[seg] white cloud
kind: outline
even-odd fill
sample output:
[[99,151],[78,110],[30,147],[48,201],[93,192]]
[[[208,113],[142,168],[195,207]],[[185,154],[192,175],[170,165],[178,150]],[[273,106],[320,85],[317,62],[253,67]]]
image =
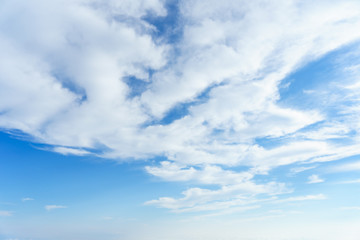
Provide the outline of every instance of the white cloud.
[[[160,17],[166,16],[165,2],[160,0],[143,1],[55,0],[14,1],[4,0],[0,12],[0,128],[8,130],[16,129],[30,135],[35,142],[47,144],[55,152],[82,156],[91,154],[120,161],[124,159],[144,159],[161,155],[168,159],[157,166],[146,166],[147,173],[168,181],[185,181],[195,184],[217,185],[218,191],[194,187],[184,191],[184,198],[161,198],[148,203],[176,210],[202,208],[216,209],[222,204],[236,204],[243,194],[262,194],[271,195],[287,191],[285,185],[269,179],[260,184],[253,179],[257,176],[269,174],[273,169],[284,165],[333,161],[360,154],[358,91],[356,84],[350,84],[333,94],[327,85],[320,91],[309,89],[308,96],[325,94],[326,106],[318,105],[302,108],[292,104],[281,103],[280,87],[283,79],[301,67],[336,49],[360,39],[360,18],[360,4],[355,1],[307,1],[300,4],[295,0],[275,2],[258,0],[254,1],[203,1],[199,0],[179,1],[179,36],[174,43],[166,43],[166,36],[155,37],[160,30],[145,20],[148,14]],[[175,108],[188,104],[187,110],[175,120],[165,124],[160,120]],[[147,86],[132,97],[134,76]],[[352,104],[336,111],[336,118],[329,114],[335,107],[351,100]],[[279,143],[265,147],[257,142],[260,138]],[[342,137],[352,140],[346,146],[333,141]],[[342,172],[355,167],[343,165],[337,169]],[[319,182],[320,178],[313,175],[309,182]],[[347,70],[356,71],[357,65],[352,64]],[[47,205],[48,210],[65,206]],[[310,168],[293,170],[297,173]]]
[[162,197],[156,200],[152,200],[145,203],[148,205],[155,205],[161,207],[170,209],[175,212],[211,211],[231,208],[243,205],[247,205],[259,201],[254,199],[254,196],[261,194],[275,195],[292,192],[283,183],[270,182],[266,184],[256,184],[250,181],[247,181],[242,183],[234,185],[224,186],[216,190],[205,189],[201,188],[191,188],[183,192],[184,197],[182,198],[176,199],[168,197]]
[[307,166],[309,167],[304,166],[303,167],[299,167],[291,168],[290,170],[290,174],[295,174],[299,173],[312,169],[316,168],[318,166]]
[[303,196],[291,197],[279,200],[276,201],[276,203],[294,202],[302,201],[315,200],[324,200],[328,198],[323,194],[318,194],[316,195],[309,195]]
[[[279,138],[325,118],[316,111],[303,111],[277,106],[278,85],[283,78],[300,65],[359,37],[354,29],[360,22],[356,17],[359,10],[359,5],[351,2],[330,5],[323,3],[315,7],[310,2],[299,6],[292,2],[277,4],[268,2],[260,9],[257,3],[235,4],[229,1],[204,4],[198,1],[180,3],[181,18],[188,20],[184,26],[184,34],[179,40],[179,53],[172,62],[167,63],[169,46],[156,43],[151,36],[154,27],[141,18],[150,12],[164,17],[166,11],[161,1],[147,1],[142,4],[136,1],[106,1],[74,1],[64,4],[60,1],[55,1],[50,4],[45,1],[37,0],[35,4],[6,1],[1,22],[13,17],[18,9],[27,9],[26,13],[17,18],[10,29],[0,23],[0,32],[4,37],[0,45],[4,67],[1,72],[2,100],[0,123],[1,127],[19,129],[34,136],[36,141],[57,145],[53,150],[65,154],[88,154],[83,148],[95,148],[102,145],[108,150],[101,156],[116,158],[144,158],[160,154],[184,158],[221,159],[229,143],[245,143],[251,145],[254,138],[270,136]],[[146,122],[163,115],[173,106],[193,100],[204,90],[219,83],[223,83],[210,91],[208,100],[191,108],[188,117],[168,126],[140,127]],[[135,76],[149,82],[149,87],[141,96],[130,99],[126,98],[131,88],[121,79],[128,76]],[[222,149],[213,155],[209,149],[215,140]],[[151,80],[145,70],[149,68],[157,70]],[[215,136],[211,133],[218,128],[225,133]],[[244,150],[240,150],[231,158],[239,158]],[[333,34],[337,29],[348,34]],[[225,17],[229,11],[234,13],[231,17]],[[125,19],[115,18],[120,15]],[[14,99],[11,95],[20,96]]]
[[351,162],[337,165],[331,167],[330,170],[332,172],[340,172],[355,171],[359,171],[360,169],[360,161],[353,161],[355,162]]
[[296,135],[300,136],[305,137],[309,139],[317,140],[334,139],[339,138],[343,138],[347,136],[351,130],[346,124],[336,122],[334,123],[328,123],[328,125],[323,126],[320,128],[316,130],[305,132],[299,133]]
[[33,201],[34,199],[33,198],[25,197],[21,199],[23,202],[29,201]]
[[354,180],[342,181],[338,183],[342,184],[355,184],[360,183],[360,179],[356,179]]
[[[291,191],[284,189],[282,185],[280,188],[273,186],[271,191],[266,190],[261,193],[268,193],[272,192],[272,196],[269,198],[262,198],[258,199],[253,196],[246,195],[243,190],[237,191],[236,186],[214,191],[203,189],[190,189],[184,192],[184,198],[176,199],[164,197],[159,199],[146,202],[147,205],[154,205],[172,210],[174,212],[180,213],[185,212],[192,212],[215,211],[220,212],[220,214],[225,214],[235,212],[238,210],[246,210],[255,208],[259,208],[266,204],[279,204],[297,202],[319,200],[325,200],[328,198],[323,194],[299,196],[284,198],[278,198],[277,194],[290,193]],[[233,196],[230,198],[227,196]]]
[[[272,3],[247,2],[243,1],[237,2],[223,1],[219,4],[214,1],[205,3],[195,0],[181,3],[183,17],[191,24],[185,26],[185,32],[183,46],[183,53],[177,62],[174,72],[167,71],[157,76],[154,89],[142,97],[156,115],[160,115],[177,102],[192,99],[211,84],[218,83],[226,79],[230,81],[230,88],[247,81],[255,77],[259,79],[265,74],[273,77],[272,81],[263,81],[263,96],[269,99],[277,97],[276,90],[276,82],[280,81],[283,77],[305,58],[317,56],[353,38],[358,38],[358,34],[351,34],[351,24],[345,22],[349,15],[355,17],[358,12],[357,8],[349,9],[350,5],[344,4],[321,4],[315,7],[312,3],[304,4],[299,10],[296,1],[283,2],[279,4]],[[340,28],[350,34],[336,36],[331,32],[336,28]],[[275,69],[269,72],[264,70],[269,62],[265,60],[270,58],[272,64],[276,63]],[[209,32],[217,32],[217,36],[212,36],[205,41],[203,36],[207,36]],[[236,98],[232,103],[243,102]],[[334,24],[342,19],[344,24]],[[250,103],[249,108],[254,105]],[[217,31],[220,27],[222,31]]]
[[[19,129],[34,136],[40,142],[77,147],[92,147],[97,138],[110,132],[115,128],[119,131],[127,129],[129,124],[134,126],[143,120],[142,113],[135,109],[137,103],[125,100],[129,90],[127,85],[119,79],[129,75],[147,78],[144,68],[158,68],[164,64],[165,46],[157,46],[151,39],[145,30],[140,32],[132,25],[127,22],[115,21],[114,17],[120,13],[142,23],[141,17],[149,10],[164,14],[164,10],[159,1],[143,4],[130,1],[120,3],[113,1],[101,3],[102,7],[93,7],[80,1],[68,1],[67,5],[60,1],[54,1],[50,4],[46,1],[38,0],[32,3],[5,1],[6,13],[2,15],[0,26],[1,43],[0,48],[3,54],[0,60],[3,67],[0,73],[1,85],[1,109],[6,111],[1,114],[0,123],[2,127]],[[15,16],[17,20],[13,23],[11,28],[7,28],[5,24],[6,20]],[[23,8],[28,10],[19,17],[18,12]],[[135,11],[128,11],[131,5]],[[108,8],[117,12],[107,12]],[[96,1],[84,1],[90,3]]]
[[[205,214],[196,216],[195,219],[198,219],[196,220],[203,218],[213,217],[225,215],[236,213],[240,213],[256,209],[258,209],[262,206],[258,205],[252,205],[254,206],[249,206],[233,207],[223,210],[213,213]],[[205,208],[205,209],[202,210],[210,210]]]
[[239,172],[239,173],[227,170],[223,170],[221,167],[209,165],[202,168],[203,169],[198,170],[192,167],[188,168],[183,168],[175,163],[167,162],[161,162],[161,167],[146,167],[147,172],[153,175],[164,179],[168,181],[192,181],[197,182],[203,184],[210,184],[227,185],[243,183],[252,178],[253,174],[246,172]]
[[70,155],[76,155],[80,156],[87,155],[91,154],[91,153],[85,150],[79,149],[70,148],[64,147],[55,147],[54,146],[53,151],[56,152],[66,155],[72,154]]
[[46,205],[44,208],[48,211],[50,211],[56,209],[62,209],[67,208],[67,206],[57,205]]
[[318,176],[319,175],[314,174],[308,177],[308,181],[307,183],[309,184],[320,183],[325,181]]

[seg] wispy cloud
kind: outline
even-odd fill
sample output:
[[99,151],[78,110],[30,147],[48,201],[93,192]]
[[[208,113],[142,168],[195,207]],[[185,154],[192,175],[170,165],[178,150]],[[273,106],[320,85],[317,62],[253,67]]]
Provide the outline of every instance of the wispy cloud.
[[219,211],[212,213],[200,215],[196,216],[195,219],[199,219],[213,217],[221,216],[231,214],[242,212],[250,211],[251,210],[258,209],[262,206],[258,205],[254,205],[252,206],[246,206],[234,207],[227,209]]
[[62,209],[67,208],[67,206],[57,205],[46,205],[44,208],[48,211],[49,211],[57,209]]
[[24,202],[29,201],[33,201],[34,199],[33,198],[25,197],[26,198],[22,198],[21,201]]
[[338,183],[343,184],[355,184],[360,183],[360,179],[355,179],[353,180],[341,181]]
[[70,148],[64,147],[56,147],[52,149],[54,150],[52,151],[66,155],[75,155],[82,156],[91,154],[91,153],[85,150],[81,149]]
[[324,179],[322,179],[317,175],[314,174],[310,176],[309,175],[308,182],[306,183],[311,184],[324,182]]
[[153,175],[164,179],[168,181],[191,181],[200,183],[205,184],[214,184],[221,185],[238,184],[250,180],[254,175],[247,171],[241,172],[236,172],[228,170],[223,170],[220,166],[209,165],[202,168],[196,169],[193,167],[189,167],[180,165],[173,162],[163,161],[159,167],[153,167],[147,166],[146,168],[147,172]]
[[14,214],[10,211],[0,211],[0,216],[7,217],[11,216]]
[[273,182],[265,184],[256,184],[250,181],[245,182],[240,184],[224,186],[216,190],[213,190],[201,188],[191,188],[183,192],[183,198],[178,198],[178,199],[167,197],[162,197],[156,200],[152,200],[145,203],[147,205],[153,205],[169,209],[175,212],[188,212],[211,211],[221,210],[240,206],[247,205],[261,201],[268,201],[268,199],[260,200],[254,199],[254,196],[261,194],[267,194],[274,195],[291,192],[291,190],[286,188],[285,184]]
[[338,164],[334,166],[330,167],[330,171],[333,172],[339,172],[356,171],[360,171],[360,161],[353,161],[355,162],[351,162],[343,164]]
[[294,202],[302,201],[317,200],[324,200],[328,198],[323,194],[318,194],[316,195],[311,195],[301,196],[291,197],[283,199],[278,200],[274,201],[277,203]]
[[318,166],[306,166],[308,167],[302,166],[304,167],[300,167],[292,168],[290,170],[290,174],[294,175],[308,170],[316,168]]

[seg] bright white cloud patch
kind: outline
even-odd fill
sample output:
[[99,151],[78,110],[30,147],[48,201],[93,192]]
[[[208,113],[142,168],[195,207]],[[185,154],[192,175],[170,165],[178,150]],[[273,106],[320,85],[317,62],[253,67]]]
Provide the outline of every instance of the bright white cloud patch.
[[324,182],[323,178],[322,180],[318,175],[312,174],[314,175],[309,176],[308,181],[309,184],[318,183]]
[[[0,15],[0,128],[9,131],[20,131],[30,136],[34,142],[45,144],[54,151],[66,155],[94,155],[119,161],[126,159],[143,159],[160,157],[167,159],[144,168],[148,173],[166,181],[181,181],[191,185],[180,198],[164,197],[146,202],[180,212],[189,211],[216,210],[244,205],[294,191],[289,183],[271,176],[275,169],[292,165],[292,174],[313,169],[301,164],[333,161],[360,154],[360,144],[358,64],[344,64],[338,70],[352,74],[352,79],[342,82],[331,79],[324,83],[323,79],[305,79],[303,83],[297,83],[313,104],[304,106],[301,100],[287,102],[280,89],[291,89],[292,83],[283,83],[284,79],[307,64],[360,39],[360,16],[360,3],[356,1],[231,1],[199,0],[179,1],[174,41],[147,17],[165,19],[167,12],[165,1],[124,1],[72,0],[36,1],[3,0]],[[310,175],[309,184],[323,181],[318,175]],[[64,208],[64,206],[48,205],[46,209]],[[355,166],[343,165],[339,170],[344,171]],[[305,89],[306,82],[313,89]]]

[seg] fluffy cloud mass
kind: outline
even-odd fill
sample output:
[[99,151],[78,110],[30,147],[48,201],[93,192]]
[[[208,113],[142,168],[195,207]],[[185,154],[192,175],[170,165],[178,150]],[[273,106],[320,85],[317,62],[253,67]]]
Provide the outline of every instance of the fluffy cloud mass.
[[[284,79],[301,67],[337,49],[360,39],[360,15],[360,3],[356,1],[295,1],[241,1],[204,1],[196,0],[176,2],[176,15],[168,15],[167,1],[155,0],[136,1],[94,0],[35,0],[31,1],[2,0],[0,11],[0,126],[4,131],[23,134],[36,143],[45,144],[46,148],[63,154],[84,155],[90,154],[119,161],[160,157],[165,160],[146,167],[147,172],[166,181],[181,181],[199,185],[183,192],[184,197],[177,199],[165,197],[147,202],[178,211],[212,210],[241,205],[245,202],[256,202],[255,195],[273,196],[294,191],[288,184],[275,180],[257,181],[257,176],[264,176],[278,167],[297,164],[332,161],[359,154],[359,85],[355,80],[359,74],[359,65],[347,65],[342,68],[352,78],[333,86],[325,84],[322,89],[307,91],[309,98],[317,99],[316,103],[305,107],[283,101],[280,91],[285,88]],[[313,183],[320,182],[320,178],[313,174],[308,180]],[[335,140],[348,138],[346,146]],[[168,30],[166,22],[177,22]],[[307,79],[308,83],[318,79]],[[341,109],[333,107],[341,104]]]

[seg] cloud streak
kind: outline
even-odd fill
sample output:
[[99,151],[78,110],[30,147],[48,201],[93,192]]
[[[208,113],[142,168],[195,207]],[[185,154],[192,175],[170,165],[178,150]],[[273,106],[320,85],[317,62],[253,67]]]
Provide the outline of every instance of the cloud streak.
[[46,205],[44,208],[48,211],[54,210],[57,209],[63,209],[67,208],[67,206],[57,205]]
[[35,199],[32,198],[26,197],[21,199],[22,202],[32,201]]

